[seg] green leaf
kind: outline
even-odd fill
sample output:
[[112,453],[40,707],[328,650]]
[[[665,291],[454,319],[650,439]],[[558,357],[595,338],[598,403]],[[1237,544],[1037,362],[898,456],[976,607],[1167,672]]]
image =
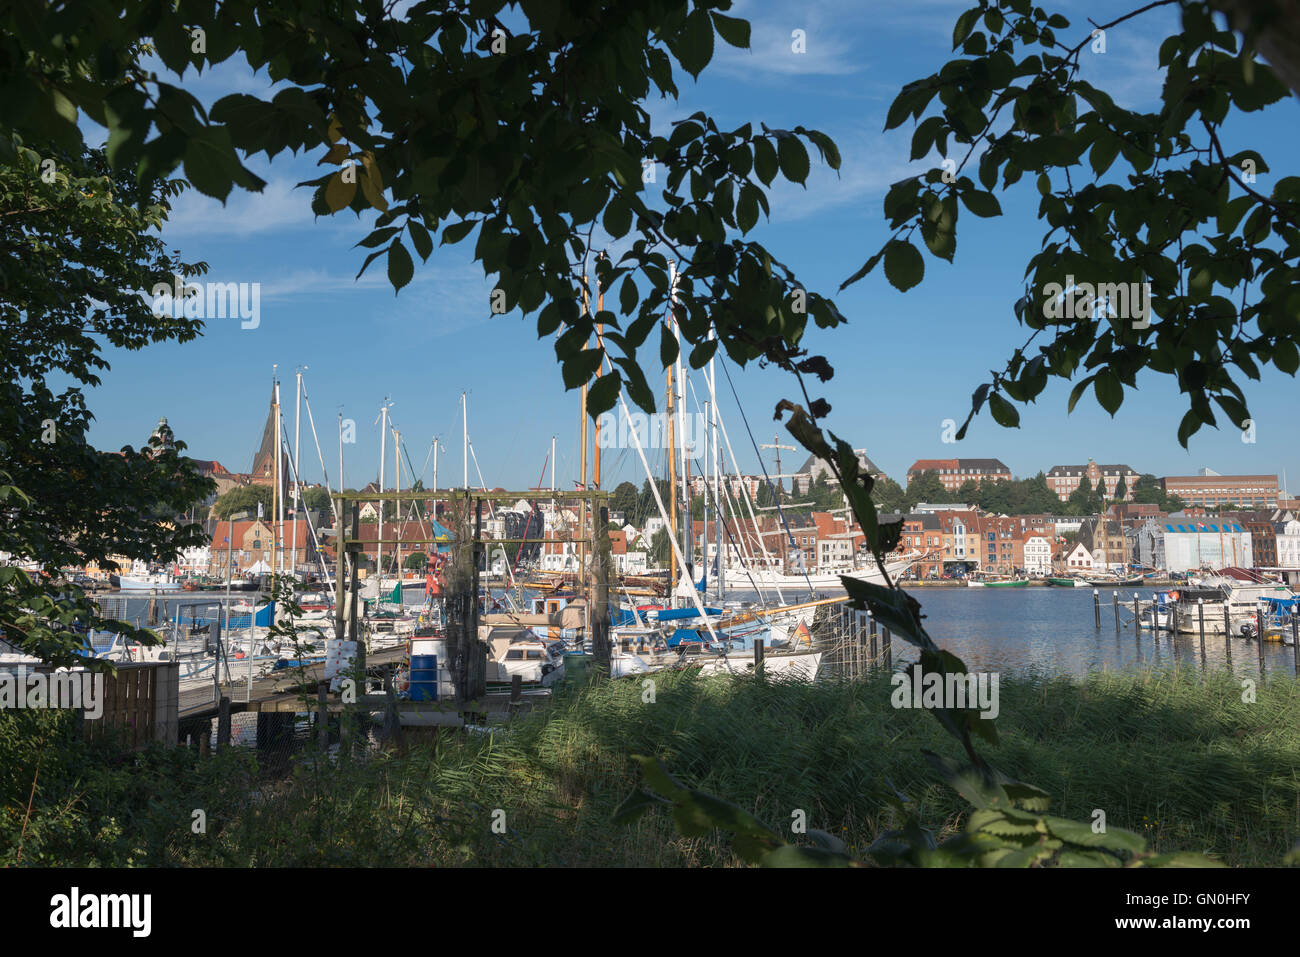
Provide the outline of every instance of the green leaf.
[[622,383],[619,371],[611,369],[598,376],[588,390],[587,399],[587,411],[590,416],[597,416],[613,408],[617,401]]
[[400,239],[396,239],[388,249],[387,268],[388,277],[396,292],[409,283],[412,279],[414,266],[411,256],[402,243]]
[[960,15],[954,26],[953,37],[953,49],[955,50],[962,45],[973,29],[979,18],[984,13],[981,8],[977,7],[968,10]]
[[839,288],[841,292],[850,285],[858,281],[871,272],[885,254],[885,249],[882,249],[870,258],[856,272],[843,282]]
[[904,292],[920,283],[924,275],[924,260],[919,250],[907,240],[892,239],[886,247],[884,261],[885,275],[889,282],[898,289]]
[[987,398],[990,412],[997,423],[1005,427],[1019,427],[1019,413],[1013,405],[997,393],[993,393]]
[[776,176],[778,169],[778,159],[776,150],[769,139],[765,137],[761,137],[754,140],[753,146],[754,154],[754,171],[764,185],[770,185]]
[[1108,368],[1100,371],[1094,380],[1094,390],[1099,404],[1113,417],[1123,402],[1123,387],[1115,373]]
[[769,852],[762,858],[762,866],[774,868],[838,868],[851,866],[852,860],[845,854],[817,847],[790,845],[786,844]]
[[712,12],[712,19],[719,35],[729,44],[737,48],[746,49],[750,48],[750,23],[745,20],[724,15],[716,12]]
[[427,261],[433,250],[433,242],[427,229],[419,222],[414,219],[408,219],[407,226],[413,245],[423,261]]
[[633,312],[639,299],[639,291],[631,275],[625,277],[620,289],[619,299],[622,312],[629,315]]
[[443,228],[442,235],[441,244],[454,244],[458,242],[469,234],[477,224],[477,221],[471,220],[466,220]]
[[675,54],[684,69],[696,79],[713,57],[713,22],[709,16],[709,11],[703,8],[696,8],[686,19],[672,46]]
[[1119,152],[1120,140],[1112,134],[1107,133],[1099,135],[1088,157],[1095,174],[1100,177],[1110,168]]
[[796,136],[788,135],[780,139],[778,145],[778,156],[782,174],[789,180],[802,184],[806,183],[810,170],[810,160],[805,146]]
[[662,365],[665,369],[676,361],[679,351],[679,345],[675,337],[666,324],[661,326],[660,356]]
[[612,817],[612,824],[626,824],[635,822],[647,811],[653,808],[667,803],[661,798],[642,789],[638,786],[617,807]]
[[185,149],[184,168],[187,177],[194,187],[204,194],[217,198],[224,203],[232,187],[237,160],[227,131],[222,127],[206,127],[197,135],[189,139]]
[[990,192],[968,189],[960,193],[961,199],[970,212],[983,218],[989,218],[1001,215],[1002,211],[997,198]]
[[349,206],[353,199],[358,188],[357,177],[357,167],[350,167],[350,182],[343,177],[344,170],[337,171],[331,176],[326,186],[325,193],[326,202],[332,212],[336,212]]

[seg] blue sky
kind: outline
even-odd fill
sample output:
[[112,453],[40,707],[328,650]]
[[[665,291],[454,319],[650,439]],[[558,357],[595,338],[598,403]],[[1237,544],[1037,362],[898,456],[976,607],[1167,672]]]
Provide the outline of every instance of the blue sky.
[[[386,395],[416,469],[424,465],[433,435],[441,436],[440,485],[459,483],[462,468],[459,394],[469,391],[470,436],[487,485],[520,488],[537,484],[555,434],[559,484],[570,486],[578,474],[578,396],[564,390],[551,341],[538,341],[534,318],[488,315],[489,282],[470,258],[471,242],[439,248],[395,297],[379,260],[356,282],[367,225],[349,212],[316,221],[297,182],[320,174],[314,157],[279,157],[274,164],[251,164],[269,183],[263,195],[234,194],[226,205],[191,191],[181,198],[163,237],[187,259],[209,262],[208,281],[261,283],[261,325],[243,330],[237,320],[212,320],[199,341],[109,354],[112,367],[88,401],[98,417],[90,439],[104,449],[141,444],[162,415],[196,458],[220,460],[231,471],[247,471],[262,432],[274,363],[278,363],[291,432],[295,367],[302,365],[331,479],[337,467],[337,413],[356,421],[357,442],[345,448],[347,482],[360,485],[378,473],[378,410]],[[830,357],[838,375],[821,391],[834,407],[827,424],[901,482],[911,461],[924,457],[999,457],[1019,476],[1091,458],[1158,474],[1186,474],[1204,465],[1224,473],[1285,473],[1300,487],[1300,457],[1295,441],[1296,381],[1274,372],[1245,385],[1256,424],[1256,442],[1248,445],[1234,428],[1201,430],[1184,451],[1174,436],[1185,405],[1172,377],[1147,374],[1113,419],[1087,397],[1067,416],[1068,383],[1054,379],[1011,431],[980,415],[961,444],[941,442],[944,419],[964,420],[971,392],[1027,338],[1010,307],[1020,294],[1024,265],[1047,229],[1034,216],[1037,193],[1028,185],[1001,199],[1006,216],[993,220],[962,217],[954,266],[926,255],[926,281],[904,295],[889,286],[880,270],[833,298],[850,323],[837,331],[811,331],[805,345]],[[717,44],[715,59],[697,84],[682,74],[680,101],[647,104],[659,129],[702,108],[727,128],[761,120],[774,127],[811,126],[831,134],[844,158],[841,174],[816,167],[806,189],[785,184],[772,195],[772,218],[754,233],[812,289],[831,295],[889,236],[879,205],[888,184],[937,161],[908,162],[912,125],[884,135],[884,113],[901,85],[937,70],[951,55],[951,24],[969,0],[841,1],[799,4],[743,2],[731,11],[753,22],[752,53]],[[1158,96],[1157,49],[1175,19],[1156,11],[1108,32],[1106,53],[1092,56],[1085,74],[1127,106],[1151,107]],[[1258,182],[1295,173],[1285,160],[1297,154],[1299,108],[1292,98],[1227,129],[1226,150],[1259,149],[1273,169]],[[774,404],[795,393],[793,380],[774,369],[733,370],[732,376],[759,443],[772,441]],[[184,84],[206,103],[236,91],[268,96],[269,83],[233,60]],[[1072,18],[1071,37],[1131,7],[1109,1],[1049,4]],[[740,416],[719,371],[722,409],[742,470],[758,470]],[[633,453],[606,457],[604,486],[645,477]],[[304,424],[303,478],[318,481],[321,470]],[[795,29],[805,30],[807,53],[792,54],[789,39]]]

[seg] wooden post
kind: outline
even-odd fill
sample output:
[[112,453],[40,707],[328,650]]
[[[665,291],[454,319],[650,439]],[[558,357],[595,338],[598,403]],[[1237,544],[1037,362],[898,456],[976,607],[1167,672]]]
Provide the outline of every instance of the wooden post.
[[761,676],[764,670],[764,655],[765,649],[761,638],[754,640],[753,654],[754,658],[754,670],[755,674]]
[[1223,604],[1224,620],[1225,645],[1226,647],[1231,636],[1231,629],[1228,599],[1226,597]]
[[593,570],[595,579],[594,602],[589,602],[587,615],[591,633],[594,662],[606,670],[610,662],[609,625],[609,583],[612,546],[606,529],[609,523],[607,506],[597,506],[593,500],[593,512],[597,517],[593,531]]
[[231,715],[230,711],[231,701],[229,697],[223,695],[220,699],[218,709],[217,751],[220,752],[224,748],[229,746],[231,737]]
[[885,669],[892,672],[892,651],[891,636],[888,628],[882,625],[883,641],[883,651],[885,662]]
[[1093,592],[1094,603],[1095,625],[1096,629],[1100,630],[1100,607],[1099,590],[1095,588]]
[[1300,607],[1293,605],[1291,612],[1291,621],[1293,641],[1293,662],[1295,675],[1300,678]]
[[[349,640],[357,642],[355,665],[364,674],[366,659],[364,643],[360,640],[359,629],[359,559],[362,553],[361,546],[354,546],[356,550],[350,563],[351,601],[349,615]],[[360,503],[353,501],[352,526],[354,530],[359,529],[360,519]],[[382,573],[377,573],[377,583],[382,586]],[[377,545],[377,555],[379,555],[381,547]],[[381,501],[380,505],[381,511],[383,506]]]
[[1204,614],[1204,602],[1203,598],[1198,598],[1198,616],[1200,639],[1202,650],[1204,650],[1205,633]]
[[1256,640],[1258,648],[1258,658],[1261,675],[1264,674],[1266,668],[1264,652],[1264,627],[1265,625],[1262,610],[1257,607],[1256,616]]
[[522,676],[517,673],[511,676],[511,685],[510,702],[517,703],[521,700],[522,694]]
[[388,668],[384,670],[383,682],[385,697],[384,735],[388,740],[395,740],[400,736],[401,727],[394,682],[392,668]]
[[317,685],[317,742],[319,750],[324,753],[328,750],[329,740],[329,719],[327,693],[328,687],[326,682],[322,681]]
[[335,542],[335,639],[342,641],[345,637],[345,606],[344,573],[347,564],[344,559],[346,534],[346,501],[341,495],[338,499],[337,516],[338,527]]
[[1113,593],[1113,603],[1115,622],[1115,629],[1117,634],[1119,634],[1121,630],[1119,614],[1119,607],[1118,592],[1116,589]]
[[1135,631],[1135,635],[1140,635],[1141,626],[1141,622],[1139,604],[1139,597],[1137,592],[1134,592],[1134,599]]
[[476,498],[473,546],[474,560],[472,570],[471,605],[469,640],[472,651],[470,661],[470,685],[472,697],[476,700],[481,700],[486,694],[486,655],[479,642],[478,631],[480,618],[479,605],[479,576],[478,555],[482,549],[482,501]]

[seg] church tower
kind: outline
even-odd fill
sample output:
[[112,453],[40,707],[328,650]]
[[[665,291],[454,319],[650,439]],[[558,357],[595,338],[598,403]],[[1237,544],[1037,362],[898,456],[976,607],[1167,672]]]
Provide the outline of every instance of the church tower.
[[[255,454],[249,477],[250,484],[270,486],[275,485],[275,464],[274,455],[277,444],[275,433],[275,390],[273,385],[269,405],[268,414],[259,448]],[[281,461],[282,494],[288,483],[288,463],[287,456],[283,456]]]

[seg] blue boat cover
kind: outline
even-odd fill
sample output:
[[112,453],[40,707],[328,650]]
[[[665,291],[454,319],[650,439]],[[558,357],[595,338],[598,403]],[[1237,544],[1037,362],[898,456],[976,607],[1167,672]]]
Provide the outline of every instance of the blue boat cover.
[[[693,608],[667,609],[657,612],[657,620],[661,621],[685,619],[695,617],[700,617],[698,611]],[[722,614],[722,609],[718,608],[705,607],[704,610],[707,615],[713,616]]]
[[669,647],[677,647],[684,643],[702,643],[706,640],[697,629],[678,628],[667,638],[666,643]]

